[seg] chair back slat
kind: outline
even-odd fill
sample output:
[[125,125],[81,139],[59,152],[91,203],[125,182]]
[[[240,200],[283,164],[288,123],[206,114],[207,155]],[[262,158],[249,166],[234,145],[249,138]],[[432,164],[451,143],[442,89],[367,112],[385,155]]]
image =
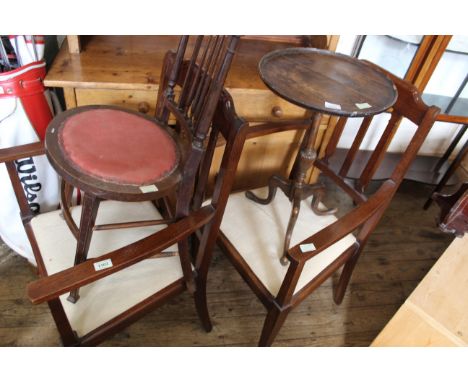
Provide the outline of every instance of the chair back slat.
[[337,145],[341,136],[347,121],[347,117],[340,117],[335,126],[334,130],[327,146],[325,150],[324,161],[328,162],[328,158],[329,158],[335,153]]
[[[210,161],[213,154],[216,141],[208,139],[213,117],[239,38],[238,36],[199,36],[193,37],[183,36],[180,41],[177,53],[168,54],[165,61],[166,67],[163,71],[160,83],[167,87],[161,93],[164,99],[157,111],[157,118],[164,118],[163,123],[169,121],[169,115],[174,116],[176,123],[176,130],[181,134],[185,147],[182,155],[184,162],[182,173],[182,180],[178,190],[176,213],[177,217],[186,216],[194,194],[196,179],[202,171],[207,171],[207,165],[203,165],[201,161]],[[206,155],[207,145],[211,151]],[[214,128],[213,133],[217,135]]]
[[178,48],[175,57],[174,61],[171,66],[171,70],[167,81],[160,81],[161,86],[163,83],[167,84],[161,95],[162,95],[161,104],[162,102],[162,107],[160,111],[161,115],[159,116],[160,120],[167,124],[170,112],[166,107],[167,103],[173,102],[175,95],[174,89],[176,85],[178,76],[187,47],[189,36],[182,36],[179,42]]
[[223,43],[224,37],[216,36],[211,53],[207,61],[205,70],[201,71],[205,73],[203,76],[202,81],[200,81],[199,86],[197,90],[195,98],[192,104],[192,115],[194,119],[198,120],[203,107],[206,100],[206,96],[212,84],[212,80],[214,80],[217,67],[218,67],[218,61],[221,50]]
[[[171,112],[176,120],[176,124],[189,125],[191,130],[193,139],[197,138],[204,140],[220,93],[236,46],[239,38],[235,36],[195,36],[192,43],[190,36],[183,36],[180,40],[176,54],[166,58],[167,68],[163,70],[162,77],[160,81],[166,88],[163,92],[164,101],[158,109],[156,117],[166,123]],[[176,103],[176,99],[177,88],[179,88],[179,95]],[[179,112],[173,112],[176,108]]]
[[358,181],[357,188],[362,192],[369,183],[375,173],[378,169],[395,134],[400,122],[402,118],[400,115],[395,112],[393,112],[389,121],[386,127],[370,157],[366,165],[361,173],[360,177]]
[[400,184],[404,177],[412,161],[417,154],[419,150],[431,129],[436,118],[440,111],[439,107],[431,106],[427,111],[423,119],[420,123],[418,128],[414,134],[401,159],[396,166],[392,174],[391,178],[396,184]]
[[[397,188],[416,153],[414,148],[422,145],[421,137],[426,136],[430,127],[424,126],[425,120],[432,126],[438,109],[434,106],[430,107],[423,102],[420,93],[415,86],[377,66],[364,60],[364,64],[384,73],[394,82],[398,95],[396,102],[390,110],[391,114],[389,121],[379,137],[376,145],[365,161],[360,161],[359,158],[366,158],[366,154],[361,157],[358,153],[367,134],[375,134],[376,130],[371,128],[372,118],[368,116],[364,119],[357,132],[350,147],[346,153],[345,158],[340,165],[338,158],[332,159],[335,153],[340,139],[346,126],[348,119],[341,117],[337,123],[326,148],[323,159],[317,160],[317,167],[329,175],[344,182],[344,178],[352,176],[358,171],[358,178],[352,187],[360,194],[364,196],[364,191],[379,170],[390,145],[403,119],[407,119],[417,125],[416,131],[412,138],[408,141],[408,145],[398,161],[391,171],[389,178],[394,179]],[[350,192],[349,187],[350,183],[346,182],[346,191],[356,202],[356,195]],[[333,164],[333,170],[330,166],[329,162]]]
[[[196,81],[192,80],[194,76],[200,75],[200,70],[198,69],[196,64],[199,52],[202,45],[203,40],[203,36],[198,36],[196,40],[195,46],[191,57],[189,63],[188,69],[182,87],[182,91],[180,95],[179,101],[178,108],[186,113],[191,95],[190,91],[195,87]],[[189,86],[190,81],[192,81],[192,86]],[[205,52],[206,56],[206,50]]]
[[[186,76],[187,83],[184,85],[188,90],[187,100],[183,106],[184,113],[188,113],[190,106],[193,102],[199,85],[203,78],[203,68],[205,67],[205,63],[207,59],[208,53],[213,40],[213,36],[210,36],[202,53],[200,58],[198,60],[198,54],[193,59],[194,70]],[[201,45],[203,41],[203,36],[200,42],[196,41]]]
[[372,116],[368,117],[365,117],[362,122],[357,134],[345,159],[339,172],[339,175],[345,177],[347,174],[354,160],[364,138],[372,121]]
[[222,54],[219,56],[210,79],[209,90],[206,96],[203,96],[202,108],[195,120],[196,124],[194,128],[194,133],[195,139],[203,140],[211,124],[214,112],[217,106],[218,100],[223,88],[226,77],[234,55],[239,39],[237,36],[228,36],[223,38],[224,42],[222,45]]
[[189,122],[185,117],[183,112],[173,103],[167,102],[166,107],[170,113],[174,116],[179,126],[185,128],[188,132],[189,130]]
[[210,66],[213,59],[214,52],[219,38],[219,36],[211,36],[204,50],[203,58],[199,66],[199,71],[196,85],[194,87],[192,97],[191,96],[189,107],[191,108],[190,113],[193,115],[197,105],[201,98],[202,90],[206,83],[209,79],[209,70]]

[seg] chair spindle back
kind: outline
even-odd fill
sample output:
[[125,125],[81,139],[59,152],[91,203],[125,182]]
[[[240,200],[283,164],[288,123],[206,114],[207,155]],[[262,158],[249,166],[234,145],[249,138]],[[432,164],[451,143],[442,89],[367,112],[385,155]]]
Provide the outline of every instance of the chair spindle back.
[[[366,198],[363,193],[378,170],[403,118],[406,118],[418,126],[405,151],[401,158],[394,168],[390,177],[398,186],[402,180],[412,158],[417,153],[432,125],[434,117],[439,111],[437,107],[429,107],[423,103],[417,90],[414,86],[379,67],[369,62],[364,61],[365,64],[383,72],[393,80],[399,95],[396,102],[390,110],[390,118],[375,147],[360,171],[359,176],[355,183],[354,187],[348,185],[346,190],[358,204],[364,202]],[[320,170],[344,184],[344,180],[349,174],[351,168],[356,161],[357,154],[365,138],[372,130],[372,123],[373,117],[365,117],[362,122],[340,168],[337,173],[333,173],[329,165],[331,157],[335,154],[338,143],[346,125],[347,118],[341,117],[336,124],[323,158],[319,159],[316,163]]]
[[171,114],[175,119],[176,129],[180,134],[185,146],[185,151],[182,156],[184,161],[183,178],[179,188],[178,201],[176,209],[176,216],[186,216],[192,200],[196,177],[201,170],[200,165],[206,149],[210,129],[214,113],[223,88],[224,83],[239,40],[239,36],[183,36],[180,40],[177,53],[169,52],[165,58],[156,110],[156,118],[165,123],[169,123]]

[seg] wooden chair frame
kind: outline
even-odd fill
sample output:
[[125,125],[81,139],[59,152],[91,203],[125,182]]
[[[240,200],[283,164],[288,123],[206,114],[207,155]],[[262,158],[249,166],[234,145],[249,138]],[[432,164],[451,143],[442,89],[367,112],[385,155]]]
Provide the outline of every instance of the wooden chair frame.
[[[86,346],[95,345],[134,322],[144,315],[187,289],[184,278],[180,279],[134,306],[108,322],[80,338],[76,336],[66,316],[59,296],[112,274],[159,253],[166,248],[198,232],[200,240],[193,276],[202,289],[205,284],[198,282],[196,275],[206,275],[204,255],[214,245],[222,216],[232,184],[248,126],[248,124],[236,115],[230,95],[223,90],[214,118],[209,142],[216,142],[220,133],[226,141],[223,157],[216,180],[211,203],[202,207],[193,208],[186,216],[162,230],[141,240],[96,258],[91,259],[55,274],[48,276],[31,224],[34,215],[29,206],[25,196],[14,164],[15,160],[44,154],[44,144],[40,142],[0,150],[0,163],[5,163],[20,207],[22,221],[37,263],[37,271],[40,278],[28,285],[27,292],[29,298],[35,304],[47,302],[61,337],[63,344],[67,346]],[[200,289],[194,294],[197,311],[206,330],[211,330],[211,325],[207,311],[205,294]],[[97,272],[94,270],[93,263],[110,258],[114,267]],[[203,162],[203,168],[209,168],[216,145],[210,144]],[[198,177],[199,182],[206,182],[207,172]]]
[[[20,207],[21,217],[38,266],[39,279],[28,286],[27,295],[34,304],[47,302],[61,337],[63,344],[68,346],[83,345],[95,345],[137,320],[142,316],[188,288],[186,271],[183,277],[97,328],[79,338],[73,330],[63,308],[59,296],[115,273],[143,260],[159,254],[162,250],[176,243],[183,243],[188,254],[188,238],[197,234],[199,238],[198,252],[194,268],[189,270],[189,276],[196,284],[205,285],[197,281],[197,274],[203,274],[202,266],[205,248],[215,242],[216,235],[233,181],[248,125],[236,115],[231,97],[222,87],[229,65],[225,62],[221,67],[221,72],[210,86],[215,86],[219,90],[217,98],[209,98],[209,104],[201,107],[202,115],[197,115],[190,106],[186,109],[201,123],[190,125],[190,118],[179,112],[178,128],[186,129],[188,146],[184,160],[187,165],[183,168],[187,173],[178,189],[178,198],[183,201],[176,204],[175,221],[160,231],[141,240],[96,258],[90,259],[55,274],[48,275],[30,222],[34,217],[23,191],[13,161],[26,157],[45,154],[44,144],[41,142],[0,150],[0,163],[5,163]],[[169,52],[166,57],[162,78],[173,88],[177,85],[181,85],[187,71],[191,66],[196,68],[192,61],[178,61],[175,53]],[[201,206],[216,143],[220,133],[226,142],[210,205]],[[158,106],[159,116],[168,119],[170,114],[178,114],[179,107],[169,106],[176,104],[169,88],[166,94],[160,96]],[[204,293],[194,293],[196,309],[206,330],[211,329]],[[93,263],[109,258],[114,266],[99,272],[94,271]],[[237,38],[232,38],[229,48],[233,54]],[[183,71],[176,71],[173,65],[181,65]],[[212,109],[210,118],[207,109]],[[187,44],[183,38],[180,44]],[[164,114],[169,109],[170,113]]]
[[[130,201],[153,200],[163,212],[163,220],[136,222],[131,222],[131,226],[167,224],[188,215],[196,177],[204,154],[206,142],[214,113],[220,95],[239,40],[239,36],[196,36],[194,44],[189,44],[190,36],[181,36],[176,53],[168,52],[165,57],[161,76],[156,109],[156,119],[162,128],[172,135],[178,149],[177,158],[178,166],[171,174],[157,182],[155,191],[142,193],[138,185],[122,185],[111,181],[105,182],[98,178],[88,176],[76,170],[58,147],[57,136],[65,116],[60,115],[53,120],[47,132],[46,139],[48,146],[47,155],[52,165],[64,179],[61,189],[61,204],[66,222],[77,239],[75,264],[79,264],[86,260],[100,202],[105,199]],[[188,241],[183,240],[178,243],[180,259],[188,290],[193,293],[195,289],[191,268]],[[80,228],[74,223],[69,210],[71,198],[72,186],[84,191]],[[171,214],[169,208],[168,195],[176,193],[175,213]],[[111,229],[126,228],[130,226],[128,222],[112,224],[98,229]],[[168,125],[170,115],[176,120],[176,134],[172,134]],[[74,303],[79,299],[79,289],[72,291],[68,299]],[[88,107],[66,111],[67,117]],[[180,91],[180,95],[176,98],[176,86]],[[96,108],[100,106],[90,106],[88,108]]]
[[[339,280],[334,289],[334,300],[337,304],[341,303],[354,268],[369,236],[374,230],[391,201],[407,170],[430,130],[440,110],[436,106],[429,107],[422,102],[420,95],[416,88],[410,84],[367,61],[366,64],[382,71],[392,79],[398,90],[399,96],[391,111],[391,118],[376,148],[354,187],[346,179],[346,175],[371,122],[371,117],[365,117],[340,171],[336,173],[328,164],[330,158],[334,153],[347,119],[343,117],[338,121],[323,158],[315,160],[315,165],[319,170],[352,198],[357,207],[335,222],[289,249],[286,254],[289,261],[288,270],[277,295],[273,296],[262,283],[226,236],[220,231],[218,243],[233,265],[267,309],[267,315],[259,342],[259,346],[270,346],[290,311],[302,301],[328,278],[343,266]],[[402,117],[406,117],[418,126],[416,131],[390,177],[383,183],[375,194],[369,198],[363,193],[382,160]],[[321,272],[300,290],[294,293],[300,276],[306,262],[350,233],[355,233],[356,242],[349,247]],[[267,124],[251,127],[247,138],[279,132],[307,128],[306,123],[284,124]],[[305,253],[301,252],[300,245],[312,242],[316,249]],[[211,256],[205,256],[204,261],[209,262]],[[205,274],[201,281],[207,280]]]

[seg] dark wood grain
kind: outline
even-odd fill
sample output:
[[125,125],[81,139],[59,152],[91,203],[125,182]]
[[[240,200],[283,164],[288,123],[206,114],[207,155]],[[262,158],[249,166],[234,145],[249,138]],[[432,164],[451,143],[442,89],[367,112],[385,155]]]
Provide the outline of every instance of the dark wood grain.
[[[348,151],[346,158],[343,163],[339,173],[340,176],[344,177],[348,174],[349,169],[354,161],[357,153],[363,140],[372,121],[372,116],[364,118],[357,135],[352,144],[352,145]],[[337,132],[341,131],[340,130],[341,126],[337,126]]]
[[[150,236],[135,243],[126,246],[120,249],[75,265],[75,266],[54,274],[46,278],[40,279],[28,285],[27,292],[29,299],[35,304],[43,302],[100,279],[154,255],[184,238],[210,221],[214,214],[212,206],[206,206],[189,217],[185,218]],[[97,272],[94,268],[93,264],[106,259],[111,259],[113,267]]]
[[24,144],[26,145],[17,146],[10,148],[4,148],[0,149],[0,162],[5,162],[28,157],[40,155],[45,153],[44,142],[34,142],[36,143]]
[[[420,94],[413,85],[372,64],[347,57],[309,49],[289,49],[268,54],[260,64],[262,76],[269,87],[278,94],[294,102],[317,111],[314,116],[314,123],[321,112],[342,115],[334,135],[331,149],[325,151],[326,157],[317,159],[309,137],[315,132],[316,122],[305,134],[298,157],[291,172],[289,182],[273,176],[269,185],[268,196],[263,200],[250,193],[245,196],[259,203],[266,204],[273,199],[278,186],[293,203],[292,209],[285,209],[276,213],[288,214],[290,218],[285,237],[286,249],[285,257],[289,260],[288,268],[277,296],[271,296],[226,235],[220,235],[221,246],[234,266],[265,307],[267,312],[259,342],[259,346],[268,346],[272,344],[285,321],[287,315],[328,279],[334,276],[338,277],[333,289],[333,298],[336,304],[341,305],[358,261],[370,237],[377,227],[423,142],[427,136],[440,111],[437,107],[429,107],[422,102]],[[347,214],[341,215],[337,221],[305,239],[301,243],[313,243],[316,249],[305,253],[299,248],[300,244],[290,248],[288,240],[298,212],[301,194],[307,195],[302,186],[305,171],[314,160],[317,167],[346,194],[352,198],[355,203]],[[388,180],[372,193],[364,192],[381,163],[400,121],[404,116],[417,125],[416,131],[410,140],[403,154],[392,170]],[[386,110],[393,105],[390,120],[369,160],[365,165],[357,183],[352,185],[344,179],[357,155],[357,150],[370,129],[371,115]],[[338,173],[329,164],[345,124],[344,116],[353,117],[358,114],[352,105],[357,102],[366,102],[374,106],[359,114],[366,117]],[[355,241],[296,293],[295,289],[303,268],[306,262],[350,233],[354,233]],[[324,105],[324,101],[342,100],[346,102],[353,101],[341,108],[340,112],[330,112]],[[363,97],[366,92],[373,97],[375,101],[356,101],[356,93]],[[313,194],[315,198],[324,196],[323,185],[312,185],[321,191]],[[258,131],[268,133],[272,129],[257,127]],[[225,216],[226,224],[230,223],[229,216]],[[315,199],[311,207],[318,207]],[[324,212],[313,210],[318,215]]]
[[[194,299],[204,330],[211,330],[205,299],[199,294],[195,294],[196,275],[206,273],[207,266],[203,259],[206,252],[210,252],[215,242],[219,226],[245,138],[246,124],[237,117],[230,97],[223,87],[229,69],[239,40],[239,36],[211,36],[207,38],[214,43],[200,44],[200,52],[207,60],[200,62],[196,51],[186,50],[190,36],[182,36],[177,52],[167,52],[160,83],[166,87],[159,94],[156,119],[141,115],[137,115],[167,133],[177,146],[175,170],[161,177],[156,183],[158,191],[143,193],[138,184],[121,184],[94,176],[75,165],[61,148],[59,133],[67,118],[76,114],[103,108],[129,112],[116,107],[102,106],[89,106],[72,109],[58,115],[48,127],[46,139],[46,150],[49,160],[68,185],[62,187],[62,205],[68,210],[70,199],[70,185],[84,191],[84,197],[74,266],[49,276],[29,222],[33,216],[25,198],[13,161],[25,153],[43,153],[43,146],[22,147],[0,151],[0,159],[6,163],[21,209],[22,218],[38,264],[40,279],[28,286],[28,295],[34,303],[47,302],[64,345],[95,345],[181,292],[188,290]],[[115,273],[156,254],[176,243],[183,275],[180,279],[105,323],[94,331],[77,338],[64,312],[59,296],[67,292],[72,292],[69,301],[74,302],[79,298],[78,288]],[[162,205],[167,227],[144,239],[95,259],[86,261],[99,203],[103,199],[127,201],[152,200],[155,206]],[[219,133],[226,141],[211,204],[201,207],[206,192],[203,187],[197,188],[198,181],[205,183],[214,153],[214,149],[207,150],[206,145],[212,133],[215,140]],[[194,271],[188,237],[199,237],[203,233]],[[113,267],[96,273],[93,264],[100,259],[112,259]],[[181,104],[174,94],[180,90],[184,95],[184,87],[192,88],[196,91]],[[116,229],[130,226],[154,224],[155,220],[143,222],[131,222],[103,227]],[[175,114],[176,124],[174,128],[167,126],[169,114]],[[166,199],[175,196],[175,206],[170,206]],[[204,37],[196,37],[197,41],[203,41]],[[69,226],[73,227],[73,222],[68,221]],[[207,225],[212,229],[201,229]]]
[[[453,239],[439,230],[433,221],[439,210],[434,205],[425,211],[420,208],[431,189],[428,185],[404,181],[369,241],[354,272],[347,292],[341,305],[336,307],[332,299],[333,278],[329,278],[305,300],[291,312],[273,344],[275,346],[368,346],[382,329],[421,280]],[[119,329],[117,333],[100,343],[105,346],[256,346],[265,316],[264,305],[254,297],[251,290],[220,250],[216,247],[209,275],[207,289],[207,296],[214,330],[207,334],[201,329],[191,296],[182,293],[172,298],[171,302],[149,312],[129,326]],[[0,346],[61,346],[60,338],[46,304],[32,305],[26,297],[24,286],[37,278],[35,269],[28,265],[27,260],[17,255],[4,244],[0,243]],[[326,204],[336,204],[342,212],[353,205],[351,201],[331,182],[327,182]],[[371,185],[372,190],[381,183],[374,180]]]
[[[385,74],[377,72],[359,61],[348,56],[328,51],[309,48],[291,48],[272,52],[264,56],[259,64],[260,74],[265,83],[273,92],[299,106],[332,115],[349,116],[355,117],[371,115],[381,112],[392,106],[396,99],[397,93],[391,81]],[[340,110],[326,107],[325,102],[340,105]],[[368,103],[370,107],[361,110],[356,104]]]
[[[366,115],[338,175],[339,179],[345,177],[371,124],[373,115],[389,108],[395,102],[397,93],[395,86],[385,73],[372,66],[351,57],[317,49],[292,48],[272,52],[263,57],[259,64],[260,73],[266,85],[283,98],[314,111],[310,126],[304,134],[299,151],[288,180],[276,175],[271,177],[268,183],[268,194],[266,198],[260,198],[248,190],[246,197],[260,204],[268,204],[274,199],[277,188],[281,189],[292,203],[290,215],[285,235],[283,255],[280,263],[287,265],[287,252],[301,206],[301,201],[313,195],[312,211],[319,216],[335,213],[334,208],[322,210],[319,205],[325,191],[321,184],[305,184],[306,175],[312,168],[318,154],[314,146],[323,113],[352,117]],[[379,166],[383,153],[390,141],[388,137],[394,131],[396,120],[391,119],[387,134],[383,135],[371,161],[361,179],[373,173],[374,169]],[[342,131],[344,121],[338,124],[337,134]],[[366,186],[360,182],[356,190],[361,191]],[[336,145],[338,137],[335,135],[332,147]],[[348,103],[342,108],[341,104],[345,99]],[[358,93],[361,101],[357,101]],[[349,193],[350,187],[345,188]]]

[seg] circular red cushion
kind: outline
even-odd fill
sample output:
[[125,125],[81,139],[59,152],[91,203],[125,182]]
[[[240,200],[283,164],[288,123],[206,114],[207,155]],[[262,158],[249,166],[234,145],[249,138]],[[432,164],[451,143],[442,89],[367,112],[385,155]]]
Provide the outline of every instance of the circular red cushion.
[[123,184],[140,185],[154,183],[173,170],[177,163],[177,153],[175,143],[170,135],[154,122],[124,111],[109,109],[94,109],[73,115],[66,120],[60,132],[60,143],[63,151],[70,161],[81,170],[90,175],[103,179]]

